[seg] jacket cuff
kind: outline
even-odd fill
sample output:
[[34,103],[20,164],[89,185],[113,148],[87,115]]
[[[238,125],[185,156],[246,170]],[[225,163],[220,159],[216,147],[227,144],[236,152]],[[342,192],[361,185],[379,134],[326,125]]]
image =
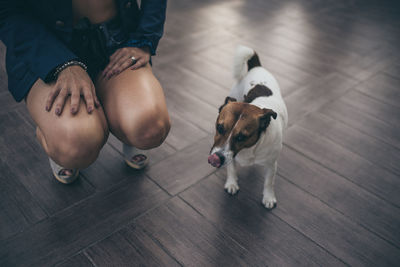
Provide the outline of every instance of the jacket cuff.
[[76,59],[77,59],[77,56],[72,53],[67,52],[62,55],[63,56],[60,55],[56,57],[52,57],[51,60],[45,60],[48,61],[37,68],[36,68],[35,72],[41,79],[47,83],[52,81],[52,75],[54,72],[56,68],[60,66],[66,62]]

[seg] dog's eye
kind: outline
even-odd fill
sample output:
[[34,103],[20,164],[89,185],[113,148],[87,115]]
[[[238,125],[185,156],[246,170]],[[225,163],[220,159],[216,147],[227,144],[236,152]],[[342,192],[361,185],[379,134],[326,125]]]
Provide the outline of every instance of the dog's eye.
[[218,124],[217,127],[217,132],[222,135],[223,133],[224,135],[224,130],[225,132],[224,127],[222,124]]
[[241,142],[245,140],[246,138],[246,136],[240,133],[241,134],[238,134],[235,138],[235,139],[237,142]]

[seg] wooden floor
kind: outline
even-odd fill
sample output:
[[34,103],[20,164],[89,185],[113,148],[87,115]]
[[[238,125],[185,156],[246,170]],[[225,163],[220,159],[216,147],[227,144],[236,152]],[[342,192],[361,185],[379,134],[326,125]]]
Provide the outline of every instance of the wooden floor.
[[[34,136],[34,125],[24,105],[15,103],[7,91],[6,74],[0,71],[0,266],[239,266],[342,266],[400,266],[400,10],[398,1],[274,0],[170,0],[165,33],[154,61],[154,70],[164,88],[173,125],[168,138],[161,147],[150,152],[151,164],[144,172],[135,172],[126,167],[121,158],[121,143],[111,136],[97,161],[83,172],[80,180],[69,186],[62,185],[52,177],[47,158]],[[259,169],[243,168],[239,170],[240,194],[230,197],[223,189],[226,169],[216,171],[207,164],[218,106],[222,103],[232,83],[231,73],[233,50],[238,43],[248,45],[257,50],[263,64],[278,78],[288,107],[290,124],[286,134],[276,182],[277,208],[269,212],[261,206],[262,176]]]

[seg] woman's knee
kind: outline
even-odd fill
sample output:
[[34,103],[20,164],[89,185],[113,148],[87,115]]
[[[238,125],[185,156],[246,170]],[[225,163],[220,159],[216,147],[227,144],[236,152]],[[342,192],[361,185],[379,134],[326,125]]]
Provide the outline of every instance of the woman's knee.
[[131,145],[141,149],[149,149],[154,148],[159,146],[163,143],[167,136],[169,132],[171,125],[169,116],[167,112],[161,112],[156,109],[149,109],[136,116],[132,117],[126,116],[122,119],[121,124],[121,129],[123,133],[126,138],[126,142]]
[[72,119],[62,124],[62,126],[57,126],[53,133],[54,135],[50,139],[47,145],[49,151],[48,152],[49,156],[60,165],[67,168],[85,168],[95,161],[98,156],[101,149],[107,140],[108,136],[108,128],[106,128],[102,125],[91,120],[74,120]]

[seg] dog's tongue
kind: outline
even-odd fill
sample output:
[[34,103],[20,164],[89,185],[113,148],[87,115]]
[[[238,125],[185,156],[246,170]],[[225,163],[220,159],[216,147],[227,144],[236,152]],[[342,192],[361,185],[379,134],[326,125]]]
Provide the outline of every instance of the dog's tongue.
[[215,153],[211,155],[208,158],[208,163],[212,165],[212,166],[217,168],[220,167],[221,163],[219,156]]

